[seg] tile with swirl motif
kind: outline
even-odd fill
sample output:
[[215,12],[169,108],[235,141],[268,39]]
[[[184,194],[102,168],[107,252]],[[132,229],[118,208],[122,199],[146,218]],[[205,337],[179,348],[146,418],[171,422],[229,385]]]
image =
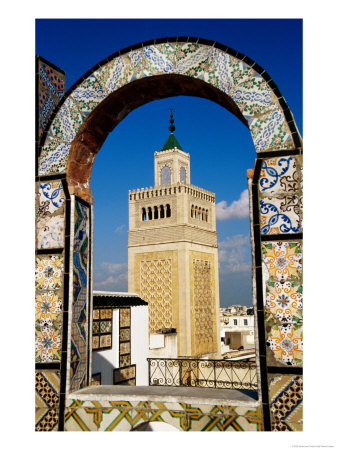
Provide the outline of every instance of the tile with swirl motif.
[[59,321],[60,315],[62,311],[62,299],[60,296],[60,291],[49,291],[45,292],[39,292],[36,297],[35,304],[35,321],[39,323],[41,327],[47,326],[52,327],[54,323]]
[[249,127],[254,143],[257,152],[262,152],[266,151],[292,149],[293,147],[293,142],[291,138],[291,133],[285,119],[283,112],[279,109],[274,111],[268,112],[258,117],[254,117],[248,120]]
[[287,196],[265,197],[261,198],[259,202],[260,210],[260,224],[261,228],[260,230],[262,235],[279,234],[289,233],[287,234],[302,232],[302,197],[298,195],[289,195]]
[[301,163],[298,157],[290,156],[286,156],[284,157],[277,157],[264,160],[262,164],[258,186],[259,186],[259,190],[262,194],[273,195],[281,193],[286,194],[294,194],[302,188],[301,181]]
[[67,161],[70,148],[70,144],[56,139],[47,138],[43,147],[40,154],[39,161],[39,175],[46,175],[54,173],[61,173],[65,172],[66,168]]
[[231,76],[231,72],[229,66],[229,55],[217,49],[212,61],[210,61],[204,73],[204,80],[210,84],[216,87],[226,93],[229,93],[233,86],[233,80]]
[[183,43],[180,47],[176,52],[176,63],[175,67],[174,72],[178,74],[185,74],[185,75],[203,79],[203,75],[208,66],[217,53],[217,51],[213,48],[208,47],[204,45],[192,43]]
[[267,339],[266,343],[268,351],[269,348],[272,352],[272,356],[267,350],[267,361],[269,365],[277,366],[280,365],[287,365],[298,366],[302,365],[303,359],[303,328],[301,324],[293,323],[285,323],[281,325],[279,324],[267,325]]
[[60,328],[53,327],[47,326],[41,326],[39,322],[36,322],[35,331],[35,361],[39,363],[42,362],[46,362],[61,361],[61,335]]
[[290,322],[299,323],[303,321],[303,292],[302,285],[296,281],[286,281],[284,282],[266,281],[265,304],[265,320],[268,322],[274,322],[278,321],[282,323]]
[[46,256],[41,255],[36,258],[35,281],[36,288],[42,290],[51,290],[58,289],[62,286],[63,264],[63,256],[56,255],[52,255]]
[[151,76],[161,74],[172,73],[174,69],[176,45],[168,44],[163,44],[161,45],[153,45],[147,46],[143,48],[143,76]]
[[288,280],[300,280],[302,275],[302,248],[300,242],[289,242],[285,241],[283,242],[263,242],[261,246],[262,252],[263,272],[267,274],[269,281],[275,281],[284,282]]
[[64,104],[63,104],[59,110],[57,115],[53,121],[49,129],[48,133],[50,137],[71,143],[75,136],[83,121],[83,117],[80,112],[76,109],[72,109]]
[[[86,116],[103,100],[108,96],[106,91],[94,74],[92,74],[84,80],[71,94],[77,105],[82,114]],[[83,118],[82,118],[79,125],[81,125]],[[76,120],[75,116],[72,120]]]

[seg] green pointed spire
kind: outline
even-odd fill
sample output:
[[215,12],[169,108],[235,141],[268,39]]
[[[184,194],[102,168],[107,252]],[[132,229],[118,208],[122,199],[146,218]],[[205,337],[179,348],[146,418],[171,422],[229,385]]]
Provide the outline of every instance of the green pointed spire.
[[170,120],[169,130],[171,133],[168,138],[161,150],[161,151],[174,149],[175,147],[183,151],[179,143],[173,133],[173,131],[175,131],[174,121],[172,112],[172,108],[169,110],[171,111]]

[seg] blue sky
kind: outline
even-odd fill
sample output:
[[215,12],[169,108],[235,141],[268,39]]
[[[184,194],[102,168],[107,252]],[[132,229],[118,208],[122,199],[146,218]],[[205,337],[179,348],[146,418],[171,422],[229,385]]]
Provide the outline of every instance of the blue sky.
[[[94,197],[94,289],[127,290],[127,275],[128,189],[154,186],[154,152],[160,150],[169,135],[168,131],[170,108],[174,109],[175,135],[184,151],[191,154],[191,183],[216,193],[218,215],[217,225],[220,266],[220,290],[221,306],[236,304],[251,305],[251,263],[248,210],[246,192],[247,186],[246,169],[254,166],[255,152],[249,131],[239,120],[222,107],[207,100],[181,96],[152,102],[133,111],[110,134],[95,161],[92,173],[91,185]],[[91,67],[117,50],[146,40],[168,36],[191,36],[214,40],[229,46],[249,56],[265,69],[277,84],[292,111],[301,134],[302,128],[302,21],[293,19],[154,19],[48,20],[36,20],[36,53],[57,65],[66,72],[66,85],[67,89]]]

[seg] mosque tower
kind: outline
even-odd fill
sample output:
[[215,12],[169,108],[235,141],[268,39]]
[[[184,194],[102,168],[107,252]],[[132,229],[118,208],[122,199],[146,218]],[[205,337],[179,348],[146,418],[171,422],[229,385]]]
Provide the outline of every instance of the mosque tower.
[[190,155],[183,151],[174,134],[175,128],[171,109],[169,130],[170,134],[162,149],[154,154],[155,178],[154,187],[137,189],[129,192],[128,278],[128,290],[139,294],[149,304],[149,335],[161,332],[176,332],[174,357],[217,357],[220,353],[218,252],[216,226],[215,201],[215,194],[190,184]]

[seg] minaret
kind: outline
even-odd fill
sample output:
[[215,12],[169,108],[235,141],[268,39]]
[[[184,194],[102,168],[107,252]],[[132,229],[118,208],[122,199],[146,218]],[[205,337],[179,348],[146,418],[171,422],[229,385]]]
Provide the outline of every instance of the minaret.
[[149,335],[164,329],[177,329],[177,349],[176,353],[177,357],[203,356],[216,357],[220,353],[218,256],[215,209],[215,194],[190,184],[190,155],[183,151],[174,134],[175,129],[173,115],[171,110],[169,131],[170,135],[161,150],[154,154],[155,183],[153,187],[129,191],[128,281],[128,290],[139,294],[149,304]]

